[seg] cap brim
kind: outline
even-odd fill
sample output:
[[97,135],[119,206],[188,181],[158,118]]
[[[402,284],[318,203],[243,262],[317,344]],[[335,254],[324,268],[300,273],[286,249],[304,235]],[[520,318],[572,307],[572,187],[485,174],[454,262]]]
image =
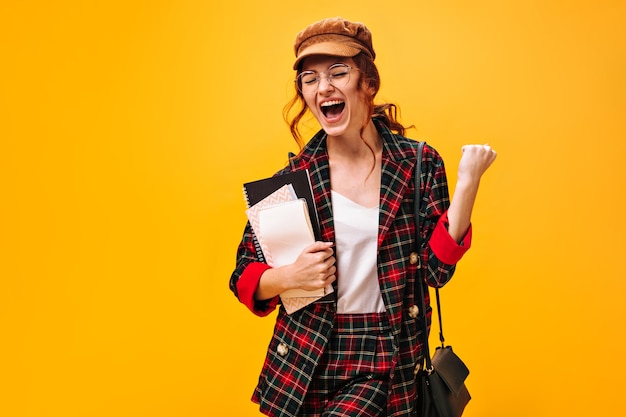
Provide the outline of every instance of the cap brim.
[[293,66],[293,70],[297,70],[300,63],[304,58],[315,55],[322,55],[344,57],[355,57],[361,50],[360,48],[352,46],[344,42],[338,42],[332,41],[330,42],[322,42],[311,45],[300,52]]

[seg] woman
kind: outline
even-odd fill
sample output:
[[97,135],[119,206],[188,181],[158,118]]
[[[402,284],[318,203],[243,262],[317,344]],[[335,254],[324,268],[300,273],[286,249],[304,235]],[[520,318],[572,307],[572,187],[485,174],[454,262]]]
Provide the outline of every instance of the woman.
[[[442,159],[432,147],[426,146],[422,156],[416,156],[417,143],[403,136],[405,129],[395,118],[396,108],[393,104],[373,105],[380,83],[370,31],[363,24],[333,18],[316,22],[298,34],[295,43],[296,95],[287,108],[287,113],[301,104],[300,110],[290,122],[292,134],[302,149],[280,173],[308,169],[313,187],[323,240],[308,246],[293,264],[272,268],[256,260],[251,227],[247,225],[237,255],[237,265],[230,281],[231,291],[256,315],[265,316],[279,305],[279,293],[292,288],[311,290],[334,286],[336,297],[334,302],[314,303],[290,315],[280,306],[273,335],[253,399],[265,415],[276,416],[405,416],[411,414],[415,393],[414,374],[421,361],[422,350],[417,338],[422,330],[418,323],[412,274],[417,266],[408,260],[414,247],[413,199],[415,181],[413,174],[416,158],[422,157],[422,246],[419,251],[423,285],[441,287],[451,278],[457,263],[471,244],[470,217],[481,176],[495,159],[495,152],[487,146],[475,145],[464,146],[453,201],[449,202],[446,176]],[[322,129],[302,147],[297,125],[306,112],[312,112]]]

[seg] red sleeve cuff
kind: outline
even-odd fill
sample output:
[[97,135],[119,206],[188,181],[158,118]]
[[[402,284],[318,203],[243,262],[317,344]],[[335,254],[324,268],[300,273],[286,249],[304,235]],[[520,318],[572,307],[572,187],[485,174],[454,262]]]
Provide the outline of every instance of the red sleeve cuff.
[[266,316],[274,310],[279,300],[278,296],[273,298],[273,299],[261,301],[255,300],[254,295],[259,283],[261,276],[266,270],[272,268],[268,265],[260,262],[255,262],[248,265],[237,282],[238,299],[255,314],[259,316]]
[[430,248],[439,260],[448,265],[453,265],[457,263],[467,251],[471,247],[472,227],[471,225],[460,243],[458,243],[452,238],[448,232],[448,223],[447,210],[439,219],[429,241]]

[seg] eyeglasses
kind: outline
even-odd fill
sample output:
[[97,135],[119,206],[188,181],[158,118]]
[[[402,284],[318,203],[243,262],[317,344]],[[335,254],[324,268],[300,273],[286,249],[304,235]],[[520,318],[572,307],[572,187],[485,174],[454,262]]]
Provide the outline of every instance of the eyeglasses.
[[357,69],[342,63],[338,63],[330,66],[326,72],[306,71],[299,73],[295,81],[298,89],[303,95],[308,95],[316,93],[319,86],[322,74],[325,74],[329,84],[335,87],[340,88],[345,87],[348,83],[350,79],[350,73],[352,69]]

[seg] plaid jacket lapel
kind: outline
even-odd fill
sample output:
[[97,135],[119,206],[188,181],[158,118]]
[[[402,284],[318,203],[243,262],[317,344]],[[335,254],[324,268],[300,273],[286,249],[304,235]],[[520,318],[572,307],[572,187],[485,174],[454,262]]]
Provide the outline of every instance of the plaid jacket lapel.
[[411,218],[412,220],[411,204],[407,205],[406,196],[412,197],[412,190],[411,185],[415,163],[415,152],[410,153],[412,148],[402,147],[395,136],[384,126],[375,120],[376,125],[383,140],[383,148],[381,182],[381,196],[379,209],[378,262],[379,279],[381,291],[389,316],[391,326],[395,335],[400,333],[406,282],[406,272],[404,258],[409,256],[406,252],[406,247],[411,245],[412,239]]
[[290,165],[292,170],[296,170],[309,169],[320,225],[322,240],[330,242],[334,241],[334,226],[332,218],[332,209],[330,175],[329,162],[326,149],[326,135],[322,129],[310,140],[297,157],[291,158]]
[[406,189],[412,178],[415,161],[406,157],[395,141],[385,141],[383,147],[383,154],[381,178],[381,185],[380,212],[378,246],[380,247],[388,232],[406,193]]

